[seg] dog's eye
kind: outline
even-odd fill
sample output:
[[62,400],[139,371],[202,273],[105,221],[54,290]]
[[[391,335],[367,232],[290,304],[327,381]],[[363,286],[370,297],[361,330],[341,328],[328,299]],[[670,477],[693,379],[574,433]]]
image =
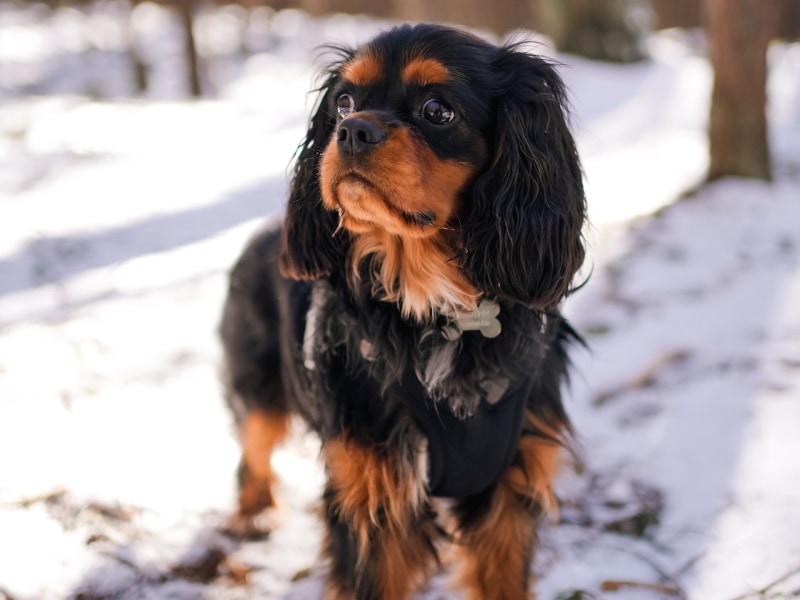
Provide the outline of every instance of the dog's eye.
[[441,101],[434,99],[426,101],[422,108],[422,117],[431,123],[437,125],[443,125],[453,120],[455,115],[453,110]]
[[343,118],[354,112],[355,108],[355,103],[353,98],[348,94],[341,94],[337,99],[337,111],[339,116]]

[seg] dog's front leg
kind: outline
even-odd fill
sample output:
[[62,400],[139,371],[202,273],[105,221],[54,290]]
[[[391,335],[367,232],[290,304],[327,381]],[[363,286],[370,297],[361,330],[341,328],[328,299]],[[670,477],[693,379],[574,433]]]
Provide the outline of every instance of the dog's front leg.
[[323,499],[327,532],[323,551],[330,562],[330,570],[326,590],[326,599],[389,600],[406,599],[423,584],[438,561],[435,546],[437,528],[413,452],[387,444],[367,444],[343,437],[325,442],[322,450],[329,476]]
[[528,600],[534,598],[530,571],[535,550],[538,523],[546,511],[556,511],[556,502],[552,489],[552,481],[558,469],[561,447],[557,440],[559,434],[552,428],[541,425],[529,415],[530,430],[540,433],[535,435],[530,431],[521,438],[513,464],[496,486],[481,494],[461,501],[454,509],[458,520],[456,546],[460,567],[458,579],[469,600]]

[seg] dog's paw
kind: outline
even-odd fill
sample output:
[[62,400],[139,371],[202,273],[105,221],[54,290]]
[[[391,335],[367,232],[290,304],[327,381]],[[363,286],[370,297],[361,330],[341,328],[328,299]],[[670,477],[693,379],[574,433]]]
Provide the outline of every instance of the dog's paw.
[[228,536],[244,540],[253,540],[262,539],[268,537],[272,531],[278,527],[283,520],[281,511],[277,507],[273,506],[255,514],[244,514],[240,511],[230,517],[222,530]]

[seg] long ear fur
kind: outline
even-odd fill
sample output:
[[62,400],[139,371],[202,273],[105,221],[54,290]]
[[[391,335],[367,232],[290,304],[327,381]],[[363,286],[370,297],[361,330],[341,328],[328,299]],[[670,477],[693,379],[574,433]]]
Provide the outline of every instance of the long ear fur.
[[509,300],[540,309],[552,308],[569,292],[572,278],[583,262],[584,252],[581,233],[586,211],[581,169],[575,145],[566,121],[566,102],[564,85],[553,66],[543,59],[507,46],[499,51],[492,69],[499,76],[494,139],[494,161],[475,183],[471,208],[464,227],[464,269],[475,285],[490,297]]
[[344,259],[346,239],[344,233],[335,235],[339,220],[338,215],[324,208],[322,204],[319,177],[319,166],[321,154],[330,140],[336,126],[336,117],[328,111],[331,88],[337,83],[339,67],[342,63],[338,62],[329,69],[327,77],[320,89],[320,99],[315,113],[312,117],[306,137],[300,147],[290,191],[282,233],[280,268],[283,275],[290,278],[311,280],[329,275]]

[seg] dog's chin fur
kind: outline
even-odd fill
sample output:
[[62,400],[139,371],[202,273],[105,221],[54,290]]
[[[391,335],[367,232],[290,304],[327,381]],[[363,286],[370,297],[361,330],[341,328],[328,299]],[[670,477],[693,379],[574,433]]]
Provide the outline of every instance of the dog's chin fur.
[[439,315],[452,316],[457,313],[475,309],[479,294],[462,273],[453,257],[454,249],[448,246],[441,236],[423,238],[415,237],[403,237],[387,232],[374,229],[354,236],[350,252],[350,285],[357,289],[366,278],[372,285],[372,295],[384,301],[396,304],[403,318],[420,322],[431,323]]
[[287,434],[291,417],[298,413],[321,438],[327,477],[322,500],[325,533],[322,551],[327,565],[326,592],[330,598],[408,599],[440,565],[440,551],[449,544],[457,561],[457,580],[470,598],[528,598],[537,524],[542,514],[556,506],[551,485],[571,429],[561,401],[571,343],[581,340],[557,310],[585,256],[581,232],[586,210],[579,159],[567,124],[565,90],[552,64],[518,46],[495,46],[460,30],[425,24],[391,29],[357,50],[341,50],[341,59],[329,68],[305,140],[300,148],[282,228],[255,236],[233,269],[221,329],[225,353],[226,394],[240,430],[243,454],[239,474],[238,531],[274,505],[274,478],[268,456]]

